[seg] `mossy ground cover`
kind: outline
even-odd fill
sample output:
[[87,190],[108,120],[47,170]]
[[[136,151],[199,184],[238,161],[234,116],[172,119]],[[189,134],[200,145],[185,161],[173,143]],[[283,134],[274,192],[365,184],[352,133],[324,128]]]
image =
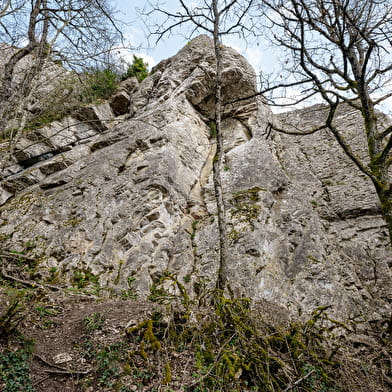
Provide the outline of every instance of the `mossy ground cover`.
[[[390,391],[391,367],[391,340],[387,320],[368,339],[374,343],[352,344],[348,339],[354,328],[329,317],[331,309],[327,307],[315,309],[307,318],[293,320],[283,311],[267,303],[252,303],[248,298],[228,298],[211,293],[212,302],[202,307],[198,301],[188,297],[183,285],[174,276],[166,275],[160,283],[171,283],[181,295],[166,295],[163,288],[152,298],[155,302],[119,297],[98,297],[81,292],[46,291],[41,288],[23,288],[16,282],[2,282],[0,308],[2,335],[0,349],[1,391],[57,391],[66,388],[76,391],[162,391],[207,392],[212,391],[343,392]],[[55,363],[55,357],[65,353],[72,359],[63,363]],[[158,283],[154,293],[161,287]]]
[[131,356],[137,360],[138,356],[147,364],[161,370],[161,382],[170,384],[176,377],[178,371],[169,359],[173,356],[188,356],[187,367],[188,379],[181,379],[181,390],[188,391],[282,391],[287,388],[294,389],[296,381],[303,379],[300,391],[315,391],[317,386],[322,386],[325,391],[342,391],[330,375],[339,365],[332,359],[333,353],[323,347],[324,336],[323,323],[325,318],[323,309],[317,310],[307,323],[293,323],[279,328],[255,316],[252,312],[249,299],[227,299],[222,297],[211,307],[196,312],[189,310],[173,311],[170,317],[154,314],[152,318],[126,330],[127,337],[134,344],[139,344],[139,350],[132,352]]

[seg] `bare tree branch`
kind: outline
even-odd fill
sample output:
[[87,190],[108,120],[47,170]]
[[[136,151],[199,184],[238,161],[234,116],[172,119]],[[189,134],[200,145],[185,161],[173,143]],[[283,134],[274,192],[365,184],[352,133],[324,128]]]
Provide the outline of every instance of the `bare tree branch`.
[[[360,171],[370,178],[374,185],[381,204],[381,209],[392,241],[392,182],[390,168],[392,143],[391,126],[384,126],[377,113],[376,106],[392,96],[390,85],[392,78],[392,65],[390,17],[392,13],[392,3],[374,0],[264,0],[264,5],[268,11],[265,15],[275,43],[286,50],[291,54],[285,67],[288,78],[284,83],[271,83],[264,91],[267,100],[279,105],[276,94],[294,86],[306,86],[307,91],[314,91],[326,104],[329,111],[328,118],[319,126],[313,129],[300,132],[294,132],[283,127],[271,126],[274,130],[294,135],[312,134],[322,129],[327,129],[333,134],[343,151],[355,164]],[[363,159],[353,153],[351,144],[343,138],[344,131],[332,120],[336,115],[336,108],[339,103],[346,103],[360,112],[366,143],[361,148],[368,153]],[[298,94],[297,102],[303,102],[314,94]]]

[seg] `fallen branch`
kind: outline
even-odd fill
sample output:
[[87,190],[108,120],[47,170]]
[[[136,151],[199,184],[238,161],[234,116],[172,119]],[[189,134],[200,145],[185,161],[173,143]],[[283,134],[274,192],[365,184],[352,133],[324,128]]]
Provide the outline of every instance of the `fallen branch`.
[[34,356],[40,360],[45,364],[50,367],[56,368],[56,369],[64,371],[68,371],[69,370],[65,368],[57,365],[58,364],[53,364],[49,362],[44,358],[38,354],[35,353]]
[[51,377],[49,376],[45,376],[33,383],[34,388],[35,387],[41,383],[49,379]]
[[38,354],[35,353],[34,356],[40,360],[45,364],[50,367],[52,367],[56,369],[54,370],[44,370],[46,374],[47,373],[51,374],[68,375],[85,375],[91,372],[91,370],[81,371],[74,370],[70,370],[68,369],[49,362],[44,358]]
[[57,291],[61,289],[61,288],[50,284],[42,285],[34,281],[23,280],[8,274],[5,270],[6,269],[2,269],[1,272],[1,276],[6,279],[9,280],[16,282],[28,287],[44,289],[47,288]]
[[385,382],[387,382],[391,387],[392,385],[392,378],[391,378],[386,374],[385,369],[381,369],[381,373]]
[[92,371],[90,370],[82,371],[78,371],[68,370],[70,371],[64,370],[66,371],[58,370],[45,370],[45,372],[50,374],[67,375],[86,375],[90,373]]
[[16,259],[22,258],[29,261],[36,261],[36,259],[25,255],[20,253],[15,253],[7,251],[2,250],[0,254],[0,257],[2,257]]
[[313,370],[312,370],[304,376],[283,390],[283,392],[286,392],[292,389],[309,377],[309,376],[315,372],[314,368]]

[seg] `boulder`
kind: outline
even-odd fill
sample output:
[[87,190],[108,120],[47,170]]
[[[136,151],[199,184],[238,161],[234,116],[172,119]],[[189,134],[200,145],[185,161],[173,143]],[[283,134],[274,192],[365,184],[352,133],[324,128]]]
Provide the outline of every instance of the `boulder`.
[[130,105],[131,100],[129,94],[125,91],[119,91],[113,95],[110,100],[110,105],[113,112],[116,116],[121,115],[128,113]]

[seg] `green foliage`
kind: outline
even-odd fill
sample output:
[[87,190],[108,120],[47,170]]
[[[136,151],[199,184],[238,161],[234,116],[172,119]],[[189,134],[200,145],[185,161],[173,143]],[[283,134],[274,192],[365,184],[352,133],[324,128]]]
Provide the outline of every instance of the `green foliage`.
[[90,285],[97,286],[99,285],[99,277],[93,275],[90,271],[86,270],[75,270],[73,275],[72,280],[73,285],[79,289],[82,289]]
[[167,303],[171,301],[175,300],[175,296],[168,293],[164,288],[160,287],[159,287],[157,283],[154,283],[150,288],[150,294],[148,298],[148,300],[152,302],[163,303]]
[[313,365],[308,363],[304,363],[301,369],[304,379],[302,386],[302,388],[293,388],[293,392],[299,392],[305,388],[309,391],[326,392],[338,392],[340,391],[333,383],[328,377],[322,370],[321,368],[316,367]]
[[215,121],[212,120],[208,122],[208,125],[210,129],[210,137],[212,138],[216,138],[217,136],[217,130]]
[[228,234],[229,239],[234,242],[238,241],[241,236],[248,230],[254,230],[254,221],[257,220],[261,212],[260,198],[259,193],[267,190],[256,186],[251,188],[243,190],[233,193],[230,203],[232,207],[229,211],[233,219],[238,223],[242,224],[240,230],[231,230]]
[[60,76],[58,80],[51,80],[50,86],[49,90],[45,96],[40,96],[39,105],[28,113],[27,121],[25,124],[20,117],[12,121],[14,128],[5,128],[0,134],[0,140],[5,139],[11,140],[16,138],[21,131],[26,133],[45,126],[55,121],[60,120],[69,114],[80,105],[79,95],[80,93],[80,80],[77,76],[71,77],[71,74],[68,74],[66,79]]
[[149,74],[148,69],[148,63],[145,63],[143,59],[134,55],[133,56],[133,60],[132,64],[128,67],[127,71],[122,75],[122,80],[124,80],[131,77],[136,77],[139,82],[140,82],[145,79],[148,75]]
[[15,351],[4,351],[0,353],[0,390],[4,392],[35,392],[30,378],[28,361],[29,357],[28,351],[20,350]]
[[251,221],[257,219],[260,213],[261,208],[259,204],[253,203],[244,202],[242,203],[237,203],[235,207],[236,208],[231,209],[230,212],[231,213],[233,217],[235,217],[241,221],[251,223]]
[[154,378],[154,374],[151,370],[140,367],[134,367],[132,371],[132,377],[135,381],[136,385],[142,389],[144,385],[148,385],[153,378]]
[[54,309],[49,306],[46,306],[42,304],[38,304],[40,305],[35,307],[35,314],[39,317],[34,321],[41,321],[38,325],[43,329],[52,328],[55,324],[56,326],[56,321],[51,318],[59,314],[58,310]]
[[61,110],[59,107],[56,107],[55,110],[49,110],[51,109],[46,110],[28,122],[27,123],[24,129],[25,133],[35,129],[40,128],[64,117],[69,112]]
[[[150,295],[148,298],[151,302],[165,303],[176,300],[177,296],[169,293],[166,289],[160,286],[166,281],[172,281],[172,287],[174,287],[178,290],[182,302],[185,307],[189,307],[189,297],[183,284],[178,281],[177,277],[173,275],[169,272],[165,271],[162,277],[150,287]],[[190,276],[184,278],[185,283],[190,281]]]
[[86,75],[86,85],[84,90],[80,97],[80,101],[87,103],[95,102],[95,101],[103,99],[108,99],[114,92],[118,86],[119,82],[118,74],[109,69],[105,69],[103,70],[90,70]]
[[133,276],[129,276],[127,279],[128,289],[124,290],[121,290],[121,298],[125,300],[130,299],[135,299],[137,298],[137,294],[135,289],[134,286],[134,281],[137,279]]
[[21,272],[27,273],[31,273],[35,270],[38,265],[38,258],[31,258],[25,255],[29,250],[33,249],[34,245],[30,245],[30,242],[27,242],[24,247],[24,248],[23,252],[21,252],[10,250],[8,252],[11,257],[12,255],[12,257],[14,261],[13,266],[18,268]]
[[[15,334],[20,323],[27,317],[30,307],[38,300],[41,295],[40,293],[36,293],[33,289],[10,289],[5,294],[9,303],[9,304],[0,315],[0,339],[6,340]],[[5,300],[3,296],[2,300]]]
[[98,330],[102,329],[103,325],[104,325],[105,319],[100,313],[92,313],[90,316],[86,317],[83,321],[83,325],[85,330],[90,333],[95,331]]
[[122,342],[118,342],[107,345],[97,344],[90,340],[86,340],[81,348],[85,359],[90,361],[94,368],[94,372],[86,381],[87,385],[103,386],[111,388],[113,390],[117,390],[118,382],[123,372],[121,368],[121,363],[126,363],[127,359],[127,345]]
[[12,335],[13,335],[21,321],[25,318],[24,312],[24,308],[21,304],[21,298],[14,298],[11,303],[6,309],[4,313],[0,315],[0,338],[7,338]]
[[162,347],[161,344],[153,332],[154,319],[147,319],[136,326],[127,329],[126,332],[127,335],[130,336],[138,334],[140,338],[140,351],[137,352],[143,359],[147,360],[148,354],[147,356],[147,351],[151,351],[155,352],[161,350]]
[[54,316],[58,314],[58,311],[54,309],[49,308],[49,307],[42,306],[38,306],[34,309],[43,317],[48,316]]

